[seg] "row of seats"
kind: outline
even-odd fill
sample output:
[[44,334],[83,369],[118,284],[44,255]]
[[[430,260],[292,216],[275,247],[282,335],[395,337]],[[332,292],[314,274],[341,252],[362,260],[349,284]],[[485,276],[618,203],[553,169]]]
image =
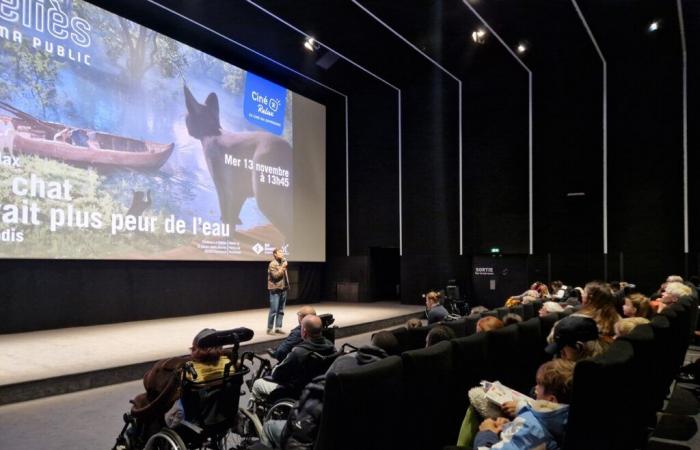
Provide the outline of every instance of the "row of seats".
[[[550,358],[543,350],[546,338],[555,322],[566,313],[533,318],[487,333],[473,333],[471,317],[459,320],[460,337],[425,348],[410,339],[416,332],[412,330],[396,330],[395,334],[404,338],[402,345],[415,347],[381,361],[344,372],[328,374],[321,426],[315,448],[324,450],[377,449],[437,450],[454,443],[468,403],[467,390],[483,380],[498,380],[522,392],[528,392],[533,385],[537,367]],[[655,413],[660,407],[687,349],[693,313],[697,314],[697,298],[685,298],[655,317],[650,325],[638,326],[630,336],[616,340],[605,355],[578,363],[574,377],[574,396],[572,402],[565,450],[592,449],[609,449],[622,450],[639,448],[646,441],[649,428],[655,425]]]

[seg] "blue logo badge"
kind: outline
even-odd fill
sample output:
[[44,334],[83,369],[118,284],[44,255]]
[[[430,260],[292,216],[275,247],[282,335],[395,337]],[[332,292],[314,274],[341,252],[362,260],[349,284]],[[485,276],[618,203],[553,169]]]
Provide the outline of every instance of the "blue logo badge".
[[248,72],[246,76],[246,80],[244,104],[244,115],[248,121],[276,135],[282,135],[284,126],[286,98],[286,89],[260,77]]

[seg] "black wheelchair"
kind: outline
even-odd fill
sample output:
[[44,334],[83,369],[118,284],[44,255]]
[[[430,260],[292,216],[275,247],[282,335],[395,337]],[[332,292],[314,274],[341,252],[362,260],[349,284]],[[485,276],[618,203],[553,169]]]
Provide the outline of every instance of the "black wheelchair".
[[[248,330],[242,335],[240,329],[217,332],[206,341],[200,341],[199,347],[231,346],[229,358],[231,362],[227,364],[221,377],[203,382],[197,382],[197,374],[191,362],[187,362],[175,372],[179,386],[179,397],[185,417],[174,429],[164,426],[162,414],[147,418],[135,409],[124,415],[125,424],[116,440],[113,450],[193,450],[197,449],[222,450],[237,448],[241,445],[241,436],[233,432],[238,425],[239,413],[239,403],[244,377],[249,373],[250,369],[238,361],[238,350],[240,342],[252,339],[252,331]],[[160,401],[164,397],[160,395],[154,401]]]
[[[326,373],[331,364],[340,356],[356,351],[357,348],[349,344],[344,344],[339,351],[328,355],[323,355],[311,352],[306,363],[304,373],[300,375],[300,380],[295,387],[281,385],[270,393],[264,400],[260,400],[251,395],[248,400],[246,407],[240,407],[236,430],[238,436],[236,440],[240,445],[235,449],[245,449],[261,440],[263,424],[270,420],[286,420],[290,412],[298,400],[305,385],[317,376]],[[250,372],[255,362],[259,363],[258,369],[254,372],[254,376],[245,382],[250,392],[256,380],[267,376],[271,373],[272,367],[271,361],[249,352],[245,352],[241,357],[242,366],[246,361],[251,365]]]

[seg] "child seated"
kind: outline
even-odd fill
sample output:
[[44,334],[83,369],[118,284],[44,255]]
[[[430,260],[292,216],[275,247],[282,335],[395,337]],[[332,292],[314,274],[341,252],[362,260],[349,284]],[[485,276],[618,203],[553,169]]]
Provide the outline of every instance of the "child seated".
[[537,384],[535,389],[536,399],[532,404],[522,401],[517,404],[504,404],[504,411],[515,413],[512,420],[502,417],[484,420],[479,427],[479,431],[474,440],[474,450],[481,450],[491,448],[495,449],[514,450],[537,449],[556,450],[560,449],[568,416],[573,380],[574,363],[561,359],[556,359],[542,364],[537,372],[536,379]]

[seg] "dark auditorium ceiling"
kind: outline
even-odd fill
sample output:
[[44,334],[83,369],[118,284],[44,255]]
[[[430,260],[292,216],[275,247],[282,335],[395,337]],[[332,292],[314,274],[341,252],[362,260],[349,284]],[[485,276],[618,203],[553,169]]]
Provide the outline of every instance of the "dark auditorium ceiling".
[[[484,26],[463,0],[416,0],[404,2],[377,0],[154,0],[143,1],[130,0],[116,4],[103,0],[92,0],[96,4],[112,10],[118,9],[137,20],[147,17],[146,24],[165,32],[174,26],[200,28],[152,5],[157,3],[184,15],[213,30],[246,44],[304,74],[349,93],[358,87],[358,79],[373,78],[342,59],[326,70],[313,63],[325,53],[323,48],[311,55],[303,47],[303,36],[293,26],[323,43],[394,85],[408,83],[431,63],[362,9],[364,7],[458,77],[468,77],[470,71],[482,65],[496,66],[495,62],[510,60],[509,69],[515,71],[522,70],[514,59],[492,35],[481,45],[472,42],[471,33]],[[600,60],[571,0],[468,0],[476,12],[512,47],[525,40],[530,48],[522,59],[535,73],[564,65],[571,70],[582,68],[600,68]],[[680,67],[681,49],[676,0],[576,0],[609,63],[618,59],[633,62],[652,50],[661,52]],[[700,5],[698,1],[683,0],[689,57],[693,58],[700,27]],[[652,21],[659,21],[659,30],[649,34],[647,28]],[[263,9],[289,23],[290,27],[266,13]]]

